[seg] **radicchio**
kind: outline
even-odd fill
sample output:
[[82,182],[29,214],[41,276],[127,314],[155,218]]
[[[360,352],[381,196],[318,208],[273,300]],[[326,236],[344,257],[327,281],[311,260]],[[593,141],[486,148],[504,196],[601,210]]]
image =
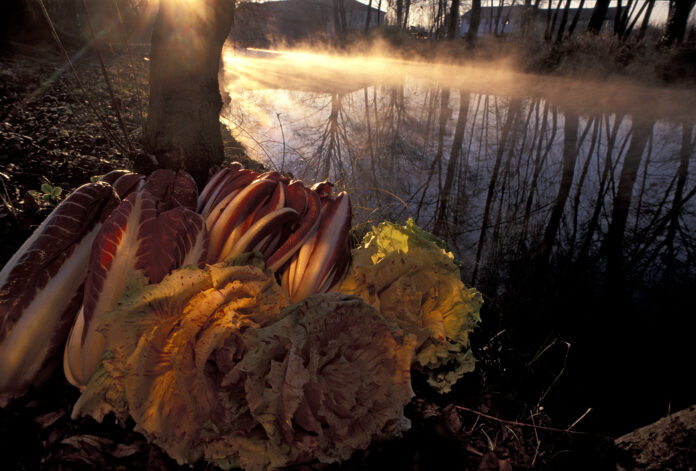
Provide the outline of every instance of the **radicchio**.
[[108,214],[118,205],[119,199],[111,185],[105,182],[97,182],[79,187],[56,208],[23,245],[0,272],[0,406],[4,406],[10,399],[22,394],[48,377],[52,371],[56,354],[63,345],[69,328],[81,303],[84,282],[92,244]]
[[188,175],[167,170],[158,170],[149,177],[140,191],[129,195],[104,223],[92,247],[85,289],[83,306],[70,333],[64,356],[64,368],[66,376],[71,383],[79,387],[85,386],[99,364],[106,340],[98,330],[102,316],[113,309],[128,287],[138,282],[158,283],[172,270],[184,265],[200,265],[206,258],[207,238],[202,217],[188,208],[195,208],[197,197],[195,183]]

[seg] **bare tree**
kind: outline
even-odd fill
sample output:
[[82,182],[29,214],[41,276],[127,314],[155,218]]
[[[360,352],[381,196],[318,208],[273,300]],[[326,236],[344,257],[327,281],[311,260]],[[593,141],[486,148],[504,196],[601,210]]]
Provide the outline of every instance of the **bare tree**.
[[696,3],[696,0],[670,0],[669,7],[668,20],[666,24],[664,33],[660,40],[660,46],[669,46],[675,43],[681,43],[684,37],[689,16],[691,11]]
[[605,19],[610,4],[610,0],[597,0],[593,9],[593,11],[587,26],[587,31],[596,34],[600,32]]
[[561,220],[574,178],[575,169],[578,153],[578,138],[577,134],[579,122],[577,115],[569,111],[565,113],[564,136],[564,144],[563,148],[561,180],[558,192],[553,205],[550,218],[545,231],[541,247],[539,260],[541,265],[547,265],[560,224]]
[[451,5],[448,25],[447,38],[451,40],[456,38],[458,30],[459,18],[459,14],[460,0],[452,0]]
[[156,158],[156,166],[178,170],[183,169],[189,172],[200,185],[204,184],[211,168],[222,163],[224,157],[219,118],[222,102],[218,86],[218,74],[222,47],[233,22],[234,0],[201,0],[202,5],[196,7],[196,11],[206,14],[197,14],[193,11],[182,14],[191,8],[189,2],[182,0],[169,0],[160,4],[152,35],[150,83],[150,101],[143,142],[146,151]]
[[439,178],[444,147],[444,139],[447,128],[447,122],[451,113],[449,106],[451,88],[443,88],[440,95],[440,109],[436,152],[431,164],[418,206],[416,216],[416,221],[420,216],[420,212],[424,206],[424,202],[432,179],[437,174]]
[[680,217],[682,213],[681,208],[684,196],[684,190],[687,183],[689,162],[694,152],[694,140],[690,139],[693,127],[690,123],[682,122],[682,145],[680,153],[680,164],[677,173],[677,182],[670,212],[670,217],[664,244],[667,249],[667,254],[665,266],[665,273],[668,277],[674,275],[675,248],[674,243],[677,233],[680,227]]
[[508,139],[512,131],[516,127],[520,109],[520,101],[515,101],[509,104],[506,120],[503,125],[501,137],[499,142],[492,174],[489,183],[477,248],[475,262],[471,280],[472,284],[476,279],[485,241],[487,231],[490,220],[490,213],[495,197],[495,193],[498,183],[498,179],[505,149],[508,143]]
[[646,0],[647,6],[647,10],[643,18],[643,21],[640,28],[637,40],[640,41],[644,38],[649,24],[649,20],[651,16],[656,0]]
[[619,288],[623,286],[623,265],[624,235],[634,186],[644,150],[654,124],[643,119],[634,117],[631,141],[625,156],[616,193],[613,200],[612,215],[605,241],[607,256],[607,274],[610,287]]
[[583,11],[585,0],[580,0],[580,2],[577,9],[572,21],[568,29],[568,37],[572,36],[574,32],[580,17],[582,11]]
[[457,121],[448,163],[444,184],[439,193],[439,199],[433,231],[435,235],[444,236],[446,232],[446,228],[448,217],[448,206],[460,158],[464,132],[466,125],[468,112],[470,101],[470,93],[460,89],[460,104]]
[[566,2],[558,29],[556,39],[556,43],[560,43],[562,40],[565,33],[566,25],[568,20],[570,7],[570,0],[566,0]]
[[481,0],[472,0],[472,4],[470,20],[469,28],[467,34],[467,40],[470,44],[474,44],[477,37],[480,24],[481,16]]
[[[599,178],[599,187],[592,214],[588,223],[583,243],[578,253],[577,259],[584,259],[588,254],[592,245],[595,232],[598,228],[600,215],[604,206],[604,201],[607,193],[612,183],[611,181],[615,164],[613,157],[615,149],[615,145],[620,125],[625,117],[616,115],[613,125],[610,129],[608,118],[605,118],[606,134],[607,135],[606,152],[601,174]],[[620,156],[623,148],[628,139],[628,135],[617,154]]]

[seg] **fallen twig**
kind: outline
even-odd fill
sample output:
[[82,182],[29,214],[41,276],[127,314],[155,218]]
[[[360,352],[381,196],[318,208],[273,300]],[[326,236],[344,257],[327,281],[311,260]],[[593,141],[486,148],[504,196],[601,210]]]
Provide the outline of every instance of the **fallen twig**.
[[457,405],[456,408],[460,410],[466,411],[487,419],[510,425],[522,427],[527,427],[554,432],[581,435],[603,437],[603,435],[595,433],[570,430],[570,427],[566,429],[563,429],[538,425],[515,421],[503,419],[472,409],[462,406]]

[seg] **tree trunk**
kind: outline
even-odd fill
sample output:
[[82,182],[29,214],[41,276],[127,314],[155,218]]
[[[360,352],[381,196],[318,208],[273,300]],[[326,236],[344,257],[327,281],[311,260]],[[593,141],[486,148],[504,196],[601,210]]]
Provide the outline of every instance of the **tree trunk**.
[[[607,191],[613,184],[613,174],[614,168],[613,155],[619,128],[624,117],[616,115],[611,130],[608,123],[609,117],[605,116],[604,119],[606,126],[607,142],[605,146],[606,152],[603,168],[599,182],[599,188],[593,210],[590,220],[587,224],[587,228],[583,243],[578,253],[578,259],[582,260],[586,258],[592,246],[595,231],[597,230],[601,213],[604,208],[604,201]],[[620,156],[623,148],[622,144],[616,154]],[[599,146],[602,144],[600,139]]]
[[528,32],[529,24],[533,15],[534,11],[532,5],[532,0],[524,0],[524,9],[522,17],[521,30],[523,35],[526,35]]
[[587,31],[591,33],[597,34],[600,32],[608,10],[610,2],[610,0],[597,0],[594,7],[593,11],[587,26]]
[[547,41],[551,41],[555,30],[558,19],[558,17],[563,0],[558,0],[555,11],[554,11],[552,19],[549,23],[547,18],[547,28],[544,39]]
[[690,123],[682,122],[682,145],[680,153],[680,164],[677,173],[677,183],[670,212],[672,214],[665,239],[665,243],[668,253],[665,263],[665,274],[669,282],[670,276],[674,275],[675,255],[674,243],[680,224],[679,219],[681,215],[680,206],[681,208],[684,193],[684,189],[688,178],[688,172],[689,162],[693,153],[694,147],[694,142],[691,138],[692,126]]
[[517,121],[520,110],[520,101],[515,101],[509,104],[507,117],[503,125],[502,134],[499,142],[494,165],[488,188],[479,238],[477,246],[476,256],[474,264],[474,268],[471,279],[472,284],[476,281],[479,267],[482,257],[486,234],[488,228],[490,217],[491,207],[496,196],[496,189],[505,149],[508,143],[508,137],[517,124]]
[[447,38],[451,40],[457,38],[459,13],[460,0],[452,0],[449,18]]
[[444,185],[439,194],[439,200],[433,233],[441,237],[447,236],[446,230],[448,219],[448,203],[451,197],[451,192],[454,181],[454,176],[459,164],[464,132],[466,126],[468,111],[470,103],[470,94],[468,91],[460,90],[460,106],[447,169]]
[[624,9],[622,7],[622,0],[617,0],[616,11],[614,18],[613,26],[614,30],[614,35],[619,36],[621,35],[621,20],[623,13]]
[[670,46],[674,43],[681,43],[684,37],[689,16],[691,11],[696,3],[696,0],[670,0],[668,19],[663,36],[660,41],[660,46]]
[[[634,4],[634,9],[633,13],[627,19],[627,23],[632,16],[634,20],[627,24],[623,32],[622,36],[622,40],[626,40],[630,35],[638,20],[646,8],[650,4],[650,0],[645,0],[636,14],[635,11],[637,7],[637,0]],[[649,18],[649,12],[647,12],[645,18]]]
[[345,8],[344,0],[337,0],[340,23],[341,29],[341,35],[343,39],[347,33],[348,27]]
[[570,0],[566,0],[566,2],[561,19],[558,31],[557,32],[556,43],[561,43],[564,35],[569,15],[570,4]]
[[579,20],[581,12],[583,11],[585,0],[581,0],[572,21],[568,29],[568,37],[572,36]]
[[504,6],[504,0],[500,0],[495,18],[495,23],[493,31],[496,36],[500,33],[498,33],[498,28]]
[[402,24],[403,20],[403,0],[396,0],[396,25],[400,28]]
[[559,190],[554,203],[549,222],[546,228],[542,244],[540,255],[540,266],[546,266],[550,257],[554,245],[556,234],[560,226],[561,220],[574,178],[575,169],[578,153],[578,143],[577,134],[579,122],[577,115],[567,110],[564,118],[565,122],[564,127],[564,139],[562,172]]
[[541,175],[545,162],[553,147],[557,130],[557,109],[554,108],[552,113],[551,134],[547,141],[546,148],[542,151],[544,138],[548,122],[549,105],[546,101],[543,111],[543,115],[540,133],[537,145],[533,176],[529,188],[529,193],[526,201],[523,222],[523,226],[519,243],[520,248],[524,247],[527,237],[532,211],[532,206],[534,202],[537,189],[537,183]]
[[[586,155],[586,159],[579,177],[572,206],[573,210],[573,222],[572,224],[573,230],[570,243],[570,253],[572,254],[574,249],[578,231],[578,216],[583,187],[590,168],[590,164],[592,160],[592,155],[596,147],[598,147],[598,140],[601,141],[601,119],[592,118],[593,124],[593,128],[590,147]],[[596,156],[599,158],[599,151]]]
[[403,0],[405,1],[404,6],[403,23],[401,27],[404,29],[407,29],[408,25],[409,16],[411,3],[411,0]]
[[372,6],[372,0],[369,0],[369,4],[367,6],[366,20],[364,29],[365,33],[367,33],[369,28],[371,18]]
[[472,0],[472,4],[470,22],[469,28],[467,34],[467,40],[470,44],[474,43],[477,37],[480,24],[481,16],[481,0]]
[[628,218],[630,205],[634,186],[644,150],[654,124],[643,121],[635,121],[633,127],[631,141],[625,156],[618,184],[618,188],[614,199],[611,219],[606,238],[607,262],[607,273],[610,289],[619,290],[623,288],[623,282],[624,268],[623,264],[624,234]]
[[[206,183],[211,168],[222,163],[224,157],[219,118],[222,102],[218,86],[218,74],[222,47],[233,22],[234,2],[226,0],[201,0],[194,12],[186,0],[170,0],[161,3],[152,33],[150,83],[150,103],[143,141],[145,150],[156,158],[155,167],[188,171],[200,186]],[[201,16],[195,12],[207,12]]]
[[637,41],[641,41],[644,37],[647,31],[648,26],[651,15],[655,4],[655,0],[646,0],[648,3],[647,10],[643,19],[639,32],[638,36]]
[[338,41],[339,45],[344,46],[347,31],[346,16],[343,0],[334,0],[333,4],[334,18],[334,25],[336,37]]
[[416,216],[416,221],[418,222],[421,210],[423,209],[425,200],[433,177],[437,172],[438,180],[440,177],[441,162],[444,148],[444,139],[447,128],[447,123],[451,113],[449,106],[451,88],[444,88],[441,92],[439,123],[439,127],[436,152],[430,167],[429,171],[417,209]]

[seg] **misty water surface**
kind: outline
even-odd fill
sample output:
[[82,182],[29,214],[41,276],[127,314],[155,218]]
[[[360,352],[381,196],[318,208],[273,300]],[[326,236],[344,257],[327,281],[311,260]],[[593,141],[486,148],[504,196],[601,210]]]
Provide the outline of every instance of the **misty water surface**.
[[531,256],[541,265],[557,260],[590,261],[617,283],[673,276],[692,276],[695,257],[694,155],[696,94],[688,91],[651,88],[628,82],[591,82],[513,73],[503,65],[456,66],[427,64],[372,57],[341,58],[315,54],[228,50],[225,56],[225,90],[230,98],[222,114],[233,134],[256,160],[308,182],[329,179],[350,192],[354,208],[354,224],[367,230],[371,224],[386,219],[402,221],[410,217],[448,242],[460,259],[465,280],[474,281],[486,274],[500,276],[512,260]]

